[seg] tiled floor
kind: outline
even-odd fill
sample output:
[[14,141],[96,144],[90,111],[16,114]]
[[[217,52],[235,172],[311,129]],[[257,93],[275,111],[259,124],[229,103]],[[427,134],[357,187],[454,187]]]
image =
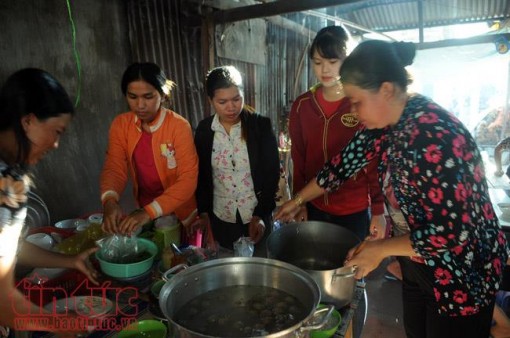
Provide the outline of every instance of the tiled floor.
[[367,305],[367,318],[360,337],[358,338],[406,338],[402,323],[402,313],[401,286],[399,281],[389,281],[384,278],[386,263],[385,261],[379,268],[373,271],[370,275],[366,277]]

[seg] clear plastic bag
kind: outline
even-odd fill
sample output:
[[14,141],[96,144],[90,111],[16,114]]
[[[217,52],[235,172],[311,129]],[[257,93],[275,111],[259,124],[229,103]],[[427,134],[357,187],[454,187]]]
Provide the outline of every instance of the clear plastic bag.
[[136,236],[126,236],[114,234],[113,236],[106,237],[96,242],[100,249],[100,255],[105,260],[112,263],[130,263],[138,261],[140,255],[144,250],[138,243]]
[[240,237],[237,241],[233,243],[234,251],[234,256],[237,257],[252,257],[254,252],[254,244],[253,240],[249,237]]

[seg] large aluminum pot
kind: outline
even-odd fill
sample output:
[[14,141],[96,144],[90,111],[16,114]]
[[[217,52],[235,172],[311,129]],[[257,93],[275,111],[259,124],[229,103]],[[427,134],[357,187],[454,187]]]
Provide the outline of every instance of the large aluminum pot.
[[[160,293],[159,302],[163,314],[169,321],[170,337],[213,337],[194,331],[194,327],[185,327],[178,324],[174,321],[175,316],[185,304],[206,292],[229,286],[242,285],[271,287],[285,292],[297,298],[306,308],[307,315],[296,324],[282,331],[271,334],[265,337],[287,337],[306,336],[309,331],[321,327],[326,323],[327,319],[316,325],[308,325],[313,317],[322,311],[316,309],[320,300],[320,289],[314,279],[306,272],[292,265],[275,260],[263,258],[232,257],[208,261],[191,267],[176,274],[164,285]],[[331,305],[329,315],[334,309]]]
[[346,256],[349,250],[361,242],[353,232],[335,224],[317,221],[307,221],[287,224],[272,232],[267,239],[267,257],[283,261],[294,265],[308,272],[321,288],[322,302],[333,304],[338,308],[345,306],[351,302],[355,294],[356,282],[353,269],[349,267],[343,267]]

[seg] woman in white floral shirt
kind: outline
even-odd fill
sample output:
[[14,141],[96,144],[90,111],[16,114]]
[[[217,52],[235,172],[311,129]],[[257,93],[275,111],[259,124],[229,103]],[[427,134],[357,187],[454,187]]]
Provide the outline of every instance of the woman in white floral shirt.
[[[38,69],[28,68],[12,74],[7,80],[0,92],[0,326],[7,326],[15,329],[20,319],[29,326],[22,328],[26,330],[58,331],[51,328],[51,320],[47,323],[27,322],[27,316],[20,318],[20,314],[46,314],[44,310],[40,309],[38,305],[29,302],[15,286],[14,268],[16,263],[34,267],[51,267],[74,268],[82,272],[92,281],[97,284],[96,273],[87,263],[87,257],[97,249],[90,249],[75,256],[69,256],[45,250],[23,240],[23,229],[27,212],[27,194],[30,188],[29,166],[35,164],[50,151],[58,147],[61,134],[65,132],[74,112],[73,106],[66,92],[56,79],[46,72]],[[60,332],[60,336],[74,335],[78,332]],[[69,321],[84,319],[68,317]],[[53,318],[48,312],[48,318]]]
[[198,210],[202,223],[210,223],[215,238],[222,247],[232,249],[234,241],[243,236],[249,236],[256,244],[264,237],[266,227],[270,221],[272,212],[275,207],[275,196],[278,189],[279,175],[279,159],[277,142],[269,118],[255,113],[245,106],[242,79],[238,70],[232,66],[222,66],[209,71],[206,80],[206,88],[210,101],[214,108],[215,114],[201,121],[196,129],[195,142],[199,159],[199,175],[196,195]]

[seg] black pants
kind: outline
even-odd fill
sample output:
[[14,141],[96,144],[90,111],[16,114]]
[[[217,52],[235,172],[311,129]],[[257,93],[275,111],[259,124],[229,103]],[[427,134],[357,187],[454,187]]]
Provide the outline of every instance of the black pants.
[[336,224],[345,228],[351,231],[361,240],[365,239],[369,232],[370,220],[370,214],[368,209],[355,213],[347,215],[333,215],[319,209],[314,206],[310,203],[307,203],[308,221],[321,221]]
[[398,257],[403,274],[402,293],[405,331],[408,338],[485,338],[489,337],[492,318],[493,315],[494,303],[489,306],[483,308],[476,314],[468,316],[442,316],[438,314],[437,305],[432,286],[434,285],[430,279],[427,266],[423,264],[414,262],[408,258],[404,257]]
[[[240,214],[237,211],[236,218],[236,223],[232,223],[226,222],[218,218],[215,214],[211,212],[209,217],[210,217],[211,226],[214,238],[223,247],[232,250],[233,248],[233,243],[241,237],[249,237],[249,223],[243,224]],[[271,227],[270,220],[270,216],[263,218],[266,227],[264,237],[259,243],[264,241],[268,234]],[[258,254],[257,246],[256,247],[256,251]],[[264,253],[265,256],[265,250]]]

